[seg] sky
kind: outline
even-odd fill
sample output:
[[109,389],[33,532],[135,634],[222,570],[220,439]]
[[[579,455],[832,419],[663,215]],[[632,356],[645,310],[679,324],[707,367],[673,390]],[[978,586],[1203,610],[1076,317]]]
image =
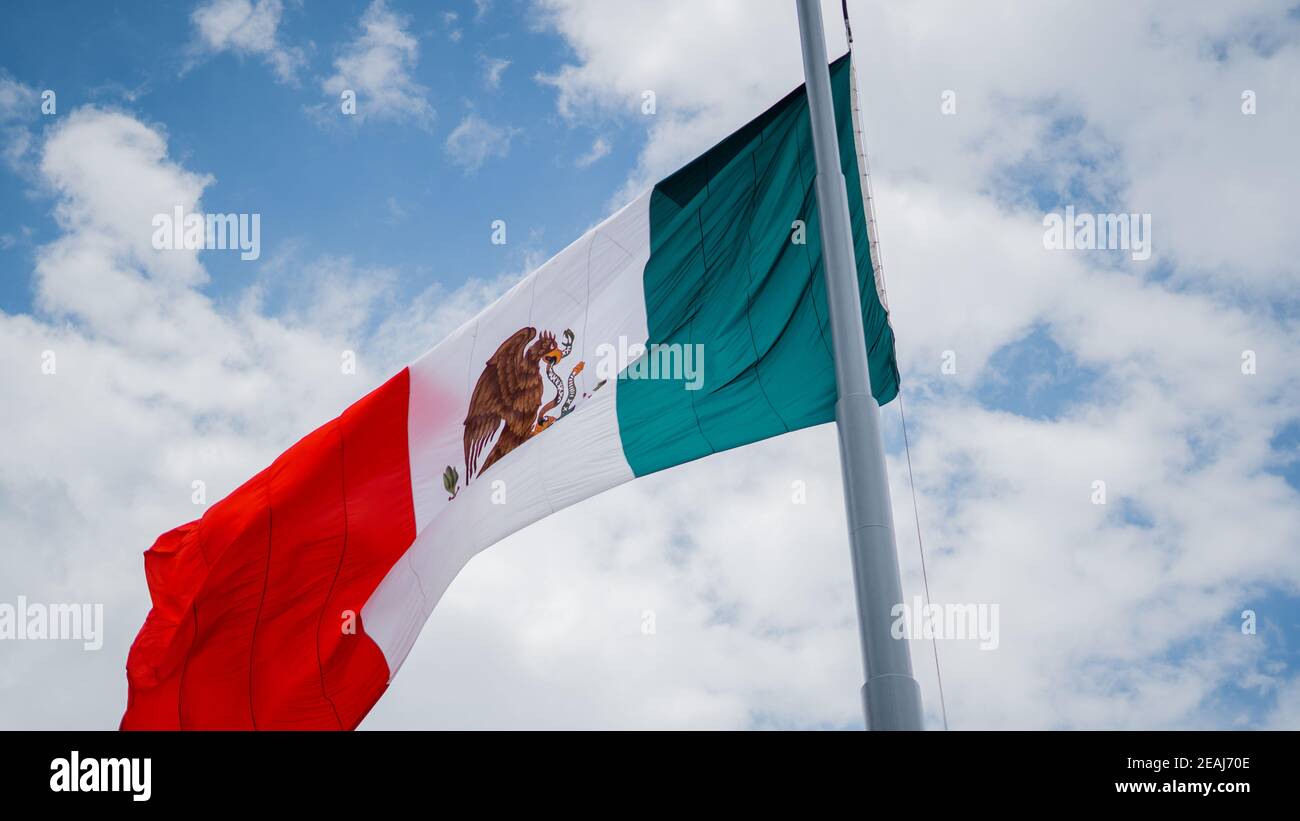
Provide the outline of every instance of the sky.
[[[191,4],[11,2],[0,37],[0,374],[0,601],[102,602],[106,635],[98,651],[71,642],[0,641],[0,728],[115,728],[125,704],[125,654],[149,607],[140,556],[158,534],[199,515],[191,483],[201,478],[213,502],[438,340],[587,228],[779,99],[802,80],[794,4],[781,0],[374,2],[205,0]],[[889,300],[902,371],[902,400],[882,409],[905,595],[923,593],[917,522],[933,601],[998,607],[999,646],[958,639],[911,641],[929,728],[954,728],[1300,728],[1300,239],[1292,207],[1300,176],[1293,136],[1300,131],[1300,6],[1289,2],[849,3]],[[541,521],[473,559],[439,605],[403,668],[362,728],[859,728],[861,672],[834,429],[823,425],[642,478]],[[261,216],[259,259],[221,250],[159,255],[148,244],[158,204]],[[1064,211],[1148,215],[1152,253],[1046,248],[1044,217]],[[837,3],[825,4],[829,53],[845,50]],[[342,90],[357,90],[357,113],[342,114]],[[356,353],[356,374],[340,373],[343,352]],[[494,220],[506,224],[506,243],[491,242]],[[900,432],[906,410],[911,471]]]

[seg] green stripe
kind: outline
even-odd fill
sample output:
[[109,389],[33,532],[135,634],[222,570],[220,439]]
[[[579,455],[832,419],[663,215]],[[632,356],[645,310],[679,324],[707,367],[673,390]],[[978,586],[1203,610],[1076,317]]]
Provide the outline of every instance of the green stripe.
[[[746,126],[656,186],[650,199],[650,257],[643,273],[650,344],[703,346],[703,383],[699,390],[687,390],[685,377],[674,379],[663,369],[653,379],[633,378],[637,362],[620,374],[617,395],[619,427],[625,456],[636,476],[793,430],[833,421],[836,394],[814,187],[815,172],[806,96],[802,86]],[[847,185],[873,390],[882,405],[896,396],[899,382],[892,333],[874,287],[850,112],[848,56],[831,64],[831,78],[842,167]],[[797,218],[806,221],[805,245],[791,242],[791,225]],[[681,350],[667,347],[663,362]]]

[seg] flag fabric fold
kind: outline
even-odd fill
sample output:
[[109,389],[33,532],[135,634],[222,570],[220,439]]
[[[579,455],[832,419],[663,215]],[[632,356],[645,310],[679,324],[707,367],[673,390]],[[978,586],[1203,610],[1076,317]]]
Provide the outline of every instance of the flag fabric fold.
[[[532,522],[630,479],[782,433],[833,421],[836,392],[823,278],[807,102],[802,86],[731,136],[596,226],[411,365],[297,444],[195,521],[163,534],[144,557],[153,606],[127,657],[129,694],[123,729],[352,729],[360,723],[395,675],[443,592],[471,556]],[[832,91],[853,229],[873,392],[882,405],[899,389],[891,329],[873,277],[850,109],[848,56],[831,64]]]

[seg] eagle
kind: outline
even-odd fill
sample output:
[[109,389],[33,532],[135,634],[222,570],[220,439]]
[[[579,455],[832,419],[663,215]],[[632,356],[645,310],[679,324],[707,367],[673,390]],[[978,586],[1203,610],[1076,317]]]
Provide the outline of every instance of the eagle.
[[[487,362],[475,385],[464,424],[464,452],[467,486],[473,474],[479,475],[537,432],[538,414],[544,390],[544,381],[539,366],[544,360],[553,367],[564,357],[553,333],[544,330],[539,336],[535,327],[524,327],[506,339]],[[499,428],[502,432],[479,469],[479,457]]]

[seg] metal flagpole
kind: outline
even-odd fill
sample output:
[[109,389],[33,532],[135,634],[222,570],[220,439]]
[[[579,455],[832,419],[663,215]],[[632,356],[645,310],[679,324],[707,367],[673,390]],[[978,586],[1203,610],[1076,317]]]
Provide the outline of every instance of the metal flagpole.
[[820,0],[796,0],[817,173],[816,189],[838,390],[836,413],[865,678],[861,692],[868,730],[923,730],[919,685],[913,676],[907,640],[892,638],[891,629],[902,594],[878,406],[871,392],[845,180],[840,165]]

